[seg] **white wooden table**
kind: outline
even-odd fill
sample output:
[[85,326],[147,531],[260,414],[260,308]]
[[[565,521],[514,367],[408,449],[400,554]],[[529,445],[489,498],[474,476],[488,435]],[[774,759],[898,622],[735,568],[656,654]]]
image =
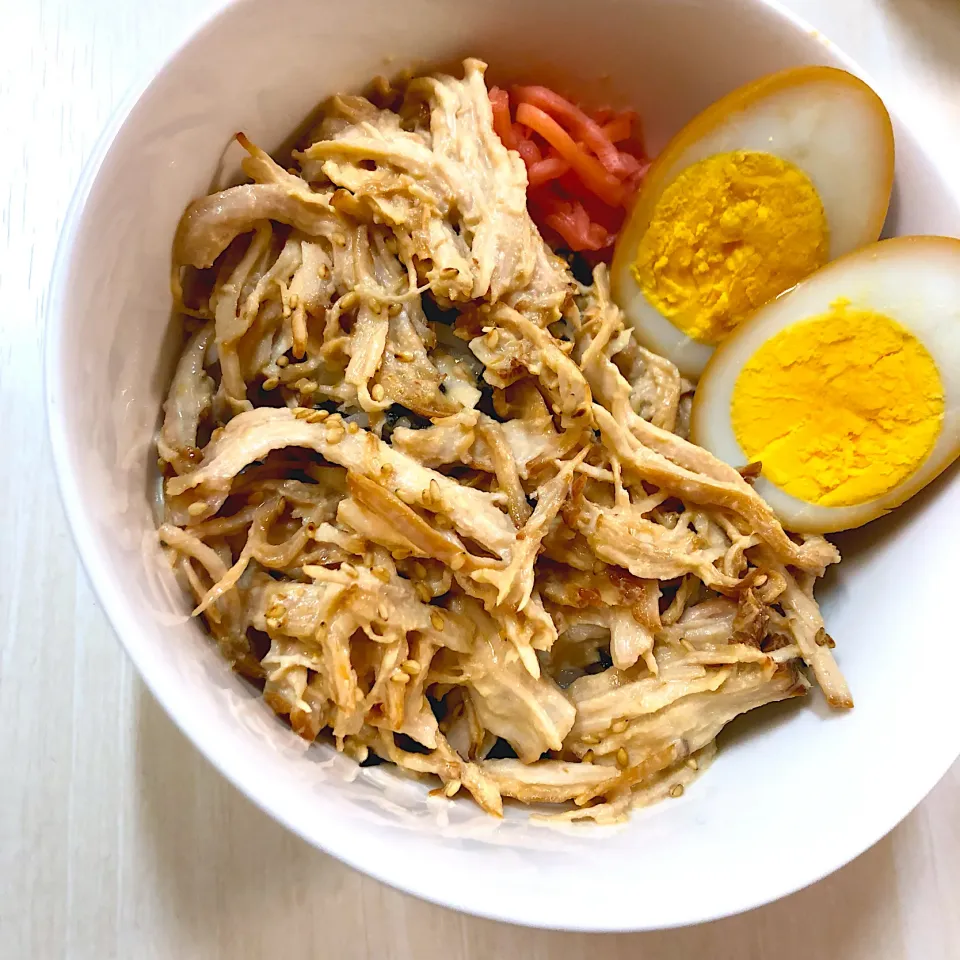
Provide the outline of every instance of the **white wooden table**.
[[[600,937],[542,933],[466,918],[403,896],[340,865],[283,831],[222,780],[164,716],[131,670],[78,566],[60,507],[44,435],[40,357],[46,288],[59,228],[81,165],[109,114],[126,89],[220,0],[0,0],[0,213],[0,435],[4,455],[0,475],[0,956],[1,960],[302,957],[363,958],[654,958],[661,960],[957,960],[960,956],[960,764],[904,824],[848,868],[787,900],[738,918],[663,934]],[[948,165],[960,157],[960,0],[790,0],[789,4],[870,70],[888,102],[905,110]]]

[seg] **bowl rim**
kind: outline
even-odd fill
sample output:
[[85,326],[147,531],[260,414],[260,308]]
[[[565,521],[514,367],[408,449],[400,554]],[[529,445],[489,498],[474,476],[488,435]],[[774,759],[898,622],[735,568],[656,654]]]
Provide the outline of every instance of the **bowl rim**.
[[[488,909],[483,903],[471,903],[456,887],[420,882],[401,872],[382,867],[380,860],[355,853],[348,830],[342,836],[333,828],[321,839],[308,835],[294,819],[272,808],[267,798],[261,796],[246,763],[235,763],[216,749],[216,737],[206,737],[202,725],[191,724],[190,710],[175,702],[175,690],[157,683],[128,639],[139,630],[133,613],[114,585],[100,555],[99,540],[73,472],[60,373],[65,359],[61,339],[68,280],[80,224],[94,184],[119,132],[144,95],[190,44],[212,29],[230,9],[253,0],[220,0],[141,70],[112,111],[85,161],[63,220],[47,287],[48,297],[44,313],[42,374],[45,417],[57,484],[75,550],[113,632],[145,686],[180,732],[232,786],[264,813],[311,846],[390,887],[430,903],[481,918],[538,929],[590,933],[623,933],[675,929],[717,920],[754,910],[800,891],[844,867],[880,841],[914,811],[960,757],[960,743],[927,771],[926,777],[916,779],[901,813],[879,833],[849,834],[850,840],[828,863],[784,882],[775,882],[737,906],[708,910],[669,922],[611,922],[585,914],[548,923],[522,914],[522,904],[507,910]],[[791,30],[808,34],[848,70],[876,90],[878,85],[860,65],[811,24],[777,0],[733,0],[740,4],[764,8]],[[924,148],[927,142],[899,112],[887,106],[892,118]],[[922,152],[946,184],[950,183],[936,153]],[[960,205],[960,191],[953,191]]]

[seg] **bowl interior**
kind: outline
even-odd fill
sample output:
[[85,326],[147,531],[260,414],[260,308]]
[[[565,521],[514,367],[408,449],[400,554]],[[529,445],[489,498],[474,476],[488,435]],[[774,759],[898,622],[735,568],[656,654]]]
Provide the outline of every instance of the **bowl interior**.
[[[326,746],[304,747],[224,664],[200,628],[159,555],[154,532],[156,482],[151,445],[177,342],[168,317],[170,241],[180,212],[191,198],[208,190],[231,134],[240,129],[269,149],[278,145],[324,95],[361,88],[371,77],[419,62],[447,63],[469,54],[489,60],[492,81],[523,79],[552,83],[588,102],[633,106],[640,112],[653,153],[694,113],[735,86],[770,71],[807,62],[850,66],[818,36],[761,0],[542,0],[490,0],[478,5],[425,0],[328,2],[241,0],[211,21],[171,59],[113,129],[88,171],[60,248],[48,334],[48,394],[51,431],[66,505],[86,567],[122,641],[160,702],[200,749],[254,801],[310,841],[385,881],[452,907],[521,923],[577,929],[644,929],[693,922],[748,908],[807,884],[861,852],[909,812],[960,751],[960,714],[949,671],[923,668],[946,659],[955,640],[932,620],[960,531],[960,486],[953,472],[894,516],[840,541],[849,555],[822,590],[824,612],[858,705],[850,715],[832,716],[820,700],[747,718],[724,741],[716,764],[680,799],[637,814],[621,828],[548,829],[513,807],[499,823],[466,802],[446,803],[383,767],[361,770]],[[958,200],[907,128],[897,123],[897,186],[886,233],[960,233]]]

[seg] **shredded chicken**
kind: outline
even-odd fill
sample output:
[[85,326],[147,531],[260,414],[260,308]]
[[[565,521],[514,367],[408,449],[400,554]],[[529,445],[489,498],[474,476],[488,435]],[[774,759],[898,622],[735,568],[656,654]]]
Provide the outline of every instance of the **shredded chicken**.
[[741,473],[685,440],[691,385],[667,361],[639,347],[610,295],[604,267],[583,287],[542,239],[527,213],[525,164],[494,135],[482,62],[467,60],[463,80],[442,74],[412,80],[395,112],[358,97],[335,97],[288,170],[242,135],[247,182],[197,200],[184,213],[174,241],[172,289],[187,330],[156,443],[164,475],[164,517],[158,533],[177,575],[230,664],[262,687],[264,701],[307,741],[325,737],[360,762],[388,761],[418,776],[439,778],[447,798],[464,789],[485,811],[502,816],[504,799],[555,805],[561,819],[614,822],[635,806],[677,795],[712,758],[716,735],[733,717],[766,703],[806,693],[808,668],[834,707],[853,705],[813,595],[814,582],[839,555],[825,539],[789,535]]

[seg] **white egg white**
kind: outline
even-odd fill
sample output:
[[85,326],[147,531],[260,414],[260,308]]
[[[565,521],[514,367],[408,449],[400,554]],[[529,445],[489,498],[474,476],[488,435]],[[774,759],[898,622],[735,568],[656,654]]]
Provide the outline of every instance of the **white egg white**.
[[689,339],[645,299],[631,272],[637,249],[661,194],[681,172],[693,164],[716,154],[739,150],[768,152],[795,164],[811,179],[822,201],[829,229],[829,258],[839,257],[878,238],[887,212],[893,176],[893,137],[890,117],[876,94],[863,82],[845,71],[817,66],[797,68],[765,77],[729,94],[694,119],[668,144],[649,174],[618,241],[611,272],[613,294],[646,347],[672,360],[686,377],[698,377],[715,347]]
[[774,509],[787,529],[802,533],[827,533],[857,527],[894,509],[937,477],[960,454],[960,240],[938,237],[902,237],[876,243],[834,262],[756,312],[719,347],[711,359],[697,387],[691,421],[691,439],[728,463],[738,467],[745,465],[748,458],[736,439],[731,420],[731,404],[736,381],[743,367],[765,342],[792,324],[826,314],[837,300],[848,300],[852,309],[869,309],[897,321],[922,343],[936,364],[945,392],[944,420],[933,449],[922,464],[900,484],[876,499],[850,506],[826,506],[808,503],[789,494],[762,476],[755,483],[756,490]]

